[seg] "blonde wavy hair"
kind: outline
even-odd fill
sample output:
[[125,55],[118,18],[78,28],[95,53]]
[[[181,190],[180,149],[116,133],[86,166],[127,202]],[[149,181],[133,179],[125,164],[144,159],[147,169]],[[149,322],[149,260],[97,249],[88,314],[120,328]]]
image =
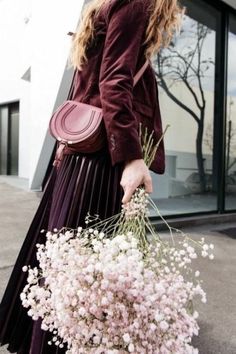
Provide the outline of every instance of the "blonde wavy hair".
[[[166,47],[170,42],[175,32],[179,30],[182,18],[185,10],[179,5],[178,0],[151,0],[147,10],[150,11],[150,15],[148,25],[146,29],[145,39],[143,44],[146,44],[145,55],[147,59],[159,51],[161,47]],[[111,0],[92,0],[84,6],[80,19],[79,24],[73,37],[68,60],[68,67],[78,68],[81,71],[83,64],[87,62],[86,50],[89,44],[95,38],[94,23],[94,19],[105,2],[109,1]]]

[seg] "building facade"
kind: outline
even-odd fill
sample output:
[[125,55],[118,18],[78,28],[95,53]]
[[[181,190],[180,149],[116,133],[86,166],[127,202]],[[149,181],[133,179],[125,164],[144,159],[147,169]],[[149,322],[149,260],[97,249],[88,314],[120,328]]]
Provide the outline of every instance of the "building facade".
[[[165,136],[166,164],[166,171],[164,175],[152,174],[154,187],[152,197],[157,204],[162,214],[170,216],[209,213],[228,213],[236,210],[236,67],[234,63],[236,55],[236,0],[182,0],[182,4],[187,8],[181,32],[174,38],[171,46],[152,59],[158,83],[163,125],[171,124]],[[59,3],[53,0],[49,3],[22,0],[20,4],[15,0],[0,0],[0,7],[0,43],[2,50],[0,74],[0,174],[8,174],[17,175],[28,179],[30,189],[37,190],[41,188],[47,169],[50,165],[54,145],[54,141],[48,132],[48,122],[53,111],[67,96],[72,76],[72,70],[67,68],[67,58],[71,39],[66,33],[75,29],[84,2],[70,0],[70,6],[63,0]]]

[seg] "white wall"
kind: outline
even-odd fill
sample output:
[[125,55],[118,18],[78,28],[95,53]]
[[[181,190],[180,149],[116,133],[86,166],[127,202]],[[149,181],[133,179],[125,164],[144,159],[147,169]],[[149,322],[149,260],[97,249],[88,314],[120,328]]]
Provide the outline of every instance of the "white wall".
[[31,106],[32,130],[35,134],[32,137],[30,144],[31,148],[30,155],[30,184],[32,183],[45,136],[47,132],[49,119],[52,113],[57,94],[64,70],[67,59],[71,41],[71,37],[67,35],[67,31],[74,31],[83,5],[83,1],[73,0],[69,2],[64,0],[59,2],[55,0],[48,1],[45,0],[33,3],[33,8],[32,35],[33,39],[32,50],[32,71]]
[[[29,52],[28,47],[23,48],[27,34],[27,28],[24,21],[24,14],[26,13],[25,9],[30,8],[30,4],[28,0],[22,0],[21,2],[14,0],[2,0],[0,3],[0,41],[1,45],[0,70],[0,101],[1,103],[19,99],[21,89],[20,84],[20,77],[23,73],[25,65],[27,61]],[[23,50],[26,52],[22,55]]]
[[[0,0],[0,45],[1,49],[0,66],[0,104],[20,100],[19,157],[19,176],[29,178],[29,187],[31,187],[38,167],[38,162],[47,131],[49,121],[64,72],[71,41],[71,37],[67,35],[67,31],[74,31],[78,22],[83,4],[83,0],[58,1],[54,0],[49,1],[43,0],[39,2],[30,0]],[[24,81],[20,78],[31,66],[31,82]],[[40,187],[40,183],[37,184],[33,188]]]
[[30,94],[31,84],[27,81],[21,80],[20,108],[19,116],[20,120],[19,129],[19,166],[18,175],[21,177],[28,178],[30,174],[30,164],[29,153],[31,149],[31,142],[30,138],[31,130],[31,114],[30,110],[31,106]]
[[25,151],[25,145],[29,143],[28,139],[30,127],[29,103],[29,95],[30,83],[20,79],[30,65],[31,55],[30,39],[31,25],[30,19],[31,13],[31,0],[22,0],[21,2],[14,0],[2,0],[0,3],[0,44],[1,48],[0,67],[0,104],[2,104],[14,101],[20,101],[20,121],[19,144],[19,175],[22,177],[29,177],[29,158],[25,152],[28,148]]

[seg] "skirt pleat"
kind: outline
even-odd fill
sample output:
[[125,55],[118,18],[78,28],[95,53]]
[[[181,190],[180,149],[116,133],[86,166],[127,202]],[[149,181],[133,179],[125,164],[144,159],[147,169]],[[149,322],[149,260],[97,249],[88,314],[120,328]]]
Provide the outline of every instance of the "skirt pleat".
[[1,345],[8,344],[7,350],[12,353],[25,354],[60,354],[65,353],[66,348],[59,348],[54,345],[49,345],[48,341],[52,339],[52,334],[41,329],[41,319],[34,321],[27,314],[27,310],[21,305],[20,295],[26,283],[27,274],[22,271],[23,265],[29,265],[33,267],[38,265],[36,257],[36,243],[41,243],[45,242],[45,233],[39,232],[43,229],[48,230],[59,229],[63,227],[76,228],[79,226],[85,227],[85,218],[88,212],[92,215],[98,215],[101,220],[117,213],[121,210],[121,200],[123,195],[123,191],[120,185],[120,181],[123,168],[122,164],[111,165],[110,155],[104,150],[97,153],[91,154],[71,154],[65,155],[58,169],[53,167],[49,176],[42,195],[40,203],[29,228],[17,258],[4,293],[0,306],[0,341]]

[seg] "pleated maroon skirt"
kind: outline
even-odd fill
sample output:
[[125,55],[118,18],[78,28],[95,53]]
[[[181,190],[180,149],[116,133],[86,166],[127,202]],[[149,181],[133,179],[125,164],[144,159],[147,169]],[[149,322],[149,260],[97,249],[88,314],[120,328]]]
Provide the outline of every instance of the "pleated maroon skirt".
[[35,244],[44,242],[45,234],[40,232],[41,229],[53,230],[53,228],[59,229],[64,226],[75,228],[79,226],[84,226],[84,220],[88,211],[93,215],[98,213],[101,219],[111,216],[119,212],[121,208],[121,200],[123,195],[123,191],[120,185],[120,181],[123,168],[123,164],[118,164],[112,167],[109,154],[104,150],[91,155],[87,154],[81,154],[65,155],[65,156],[58,170],[53,167],[45,185],[40,203],[28,231],[14,266],[0,305],[0,341],[1,345],[8,344],[7,348],[9,352],[23,354],[61,354],[65,352],[67,348],[59,348],[54,345],[48,345],[48,342],[52,337],[51,333],[43,331],[40,326],[41,324],[40,319],[34,322],[27,314],[27,309],[23,308],[21,301],[19,296],[26,282],[27,274],[22,271],[22,265],[30,265],[33,267],[37,265]]

